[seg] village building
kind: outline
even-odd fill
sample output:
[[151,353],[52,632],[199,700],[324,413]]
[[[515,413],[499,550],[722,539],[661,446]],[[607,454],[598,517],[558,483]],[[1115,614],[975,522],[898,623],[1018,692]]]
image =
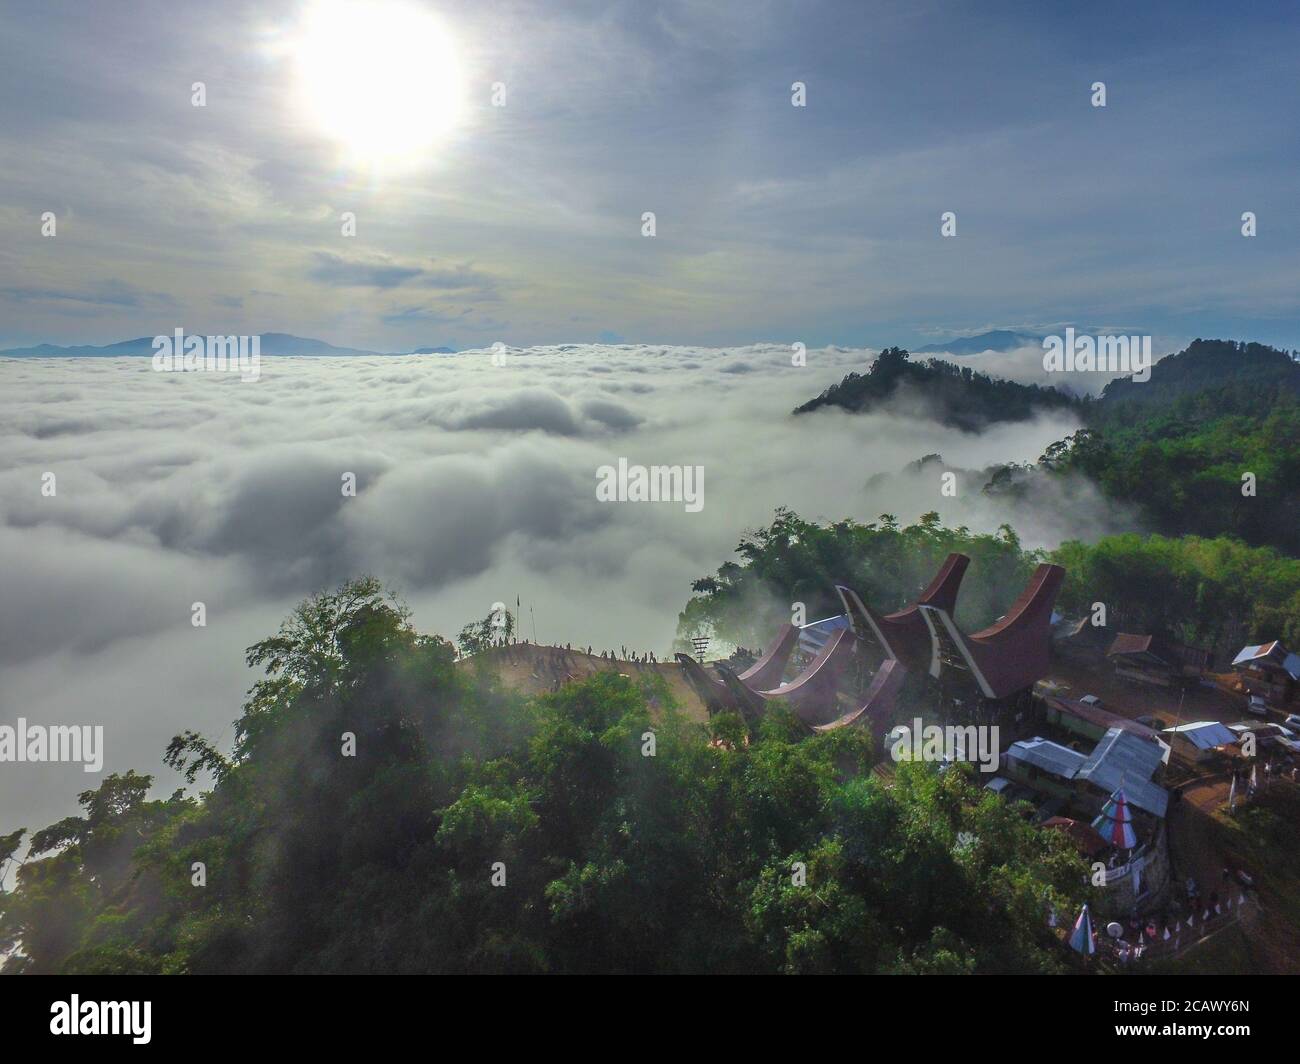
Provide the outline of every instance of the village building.
[[1114,664],[1116,675],[1122,679],[1162,686],[1196,681],[1209,666],[1210,652],[1156,636],[1119,633],[1105,655]]
[[1095,741],[1100,739],[1113,727],[1132,732],[1150,741],[1159,741],[1157,733],[1146,725],[1108,711],[1099,704],[1048,694],[1041,697],[1044,719],[1050,724],[1072,734]]
[[1275,752],[1288,754],[1300,752],[1300,744],[1292,738],[1287,729],[1275,723],[1260,721],[1242,721],[1227,727],[1242,740],[1247,735],[1254,735],[1256,749],[1262,752]]
[[1053,741],[1039,737],[1013,743],[1005,753],[1004,775],[1013,782],[1022,784],[1037,794],[1044,794],[1068,801],[1076,794],[1073,780],[1086,760],[1085,755]]
[[[1041,809],[1057,812],[1043,821],[1044,825],[1065,831],[1077,849],[1094,865],[1103,865],[1099,911],[1123,915],[1157,906],[1167,893],[1171,872],[1166,821],[1170,794],[1158,782],[1168,758],[1168,745],[1120,726],[1108,729],[1088,756],[1042,737],[1011,744],[1003,767],[1008,779],[1040,796],[1050,796]],[[1122,804],[1134,830],[1129,847],[1115,846],[1097,828],[1117,804]],[[1091,825],[1062,813],[1075,812],[1092,819]]]
[[1166,789],[1155,782],[1167,761],[1168,746],[1117,727],[1107,731],[1075,775],[1085,794],[1089,788],[1098,807],[1113,793],[1122,789],[1132,806],[1162,820],[1166,815],[1169,797]]
[[1064,660],[1087,664],[1100,660],[1114,641],[1115,632],[1110,626],[1092,624],[1091,616],[1080,619],[1062,619],[1052,627],[1052,650],[1055,657]]
[[1155,781],[1168,757],[1166,744],[1115,726],[1105,732],[1089,755],[1041,737],[1015,742],[1007,750],[1003,771],[1006,777],[1039,793],[1063,798],[1068,805],[1090,816],[1098,812],[1112,793],[1122,788],[1132,806],[1162,820],[1167,812],[1168,792]]
[[1199,721],[1168,728],[1161,733],[1169,743],[1175,755],[1188,762],[1195,764],[1211,760],[1234,751],[1238,738],[1228,727],[1216,721]]
[[1248,694],[1257,694],[1275,706],[1284,706],[1300,697],[1300,655],[1289,652],[1280,641],[1275,640],[1268,643],[1244,647],[1233,660],[1232,665]]

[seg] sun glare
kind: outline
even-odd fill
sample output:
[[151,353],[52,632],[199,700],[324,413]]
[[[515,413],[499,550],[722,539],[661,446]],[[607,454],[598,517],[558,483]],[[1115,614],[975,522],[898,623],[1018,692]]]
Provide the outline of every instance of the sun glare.
[[438,19],[416,4],[393,0],[360,3],[356,0],[314,0],[304,11],[301,29],[292,47],[299,103],[320,131],[338,143],[352,162],[382,167],[414,165],[457,123],[463,106],[462,79],[454,42]]

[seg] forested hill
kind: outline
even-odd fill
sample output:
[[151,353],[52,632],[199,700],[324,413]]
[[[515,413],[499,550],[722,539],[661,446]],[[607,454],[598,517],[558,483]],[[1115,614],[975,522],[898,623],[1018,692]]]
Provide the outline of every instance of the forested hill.
[[1288,353],[1258,344],[1197,340],[1182,352],[1156,363],[1148,382],[1114,381],[1087,413],[1089,428],[1050,448],[1038,464],[1053,474],[1084,473],[1109,496],[1138,505],[1149,527],[1169,535],[1234,536],[1252,545],[1271,546],[1300,557],[1300,367]]
[[1154,406],[1170,406],[1190,397],[1199,397],[1205,413],[1221,415],[1230,413],[1263,414],[1280,400],[1300,397],[1300,363],[1288,352],[1257,343],[1196,339],[1183,351],[1160,360],[1153,366],[1150,379],[1143,383],[1120,377],[1107,385],[1093,413],[1100,421],[1131,414],[1135,405],[1147,411]]
[[934,407],[934,415],[940,422],[971,432],[990,423],[1027,420],[1043,409],[1081,408],[1084,403],[1055,389],[998,379],[952,363],[931,359],[924,363],[912,362],[908,351],[893,346],[881,352],[866,374],[849,373],[843,380],[794,410],[796,415],[834,406],[852,412],[868,412],[897,398],[914,395]]

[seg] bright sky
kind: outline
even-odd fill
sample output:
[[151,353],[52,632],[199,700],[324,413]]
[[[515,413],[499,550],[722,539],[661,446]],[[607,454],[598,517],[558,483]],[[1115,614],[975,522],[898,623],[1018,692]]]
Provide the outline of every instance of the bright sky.
[[[174,330],[225,334],[282,331],[378,350],[611,340],[676,343],[918,344],[995,327],[1047,330],[1060,324],[1169,337],[1228,336],[1300,347],[1297,104],[1300,19],[1293,4],[1008,4],[684,2],[517,3],[374,0],[365,19],[295,1],[93,3],[3,3],[0,75],[0,344],[103,343]],[[956,212],[957,236],[940,236],[942,212]],[[1244,211],[1256,212],[1258,236],[1240,235]],[[806,107],[791,106],[793,82],[806,83]],[[1095,81],[1106,83],[1107,107],[1091,106]],[[57,237],[41,236],[44,211],[55,213]],[[641,235],[644,211],[656,213],[656,236]],[[193,82],[204,82],[207,106],[192,107]],[[341,235],[344,211],[356,214],[356,236]]]

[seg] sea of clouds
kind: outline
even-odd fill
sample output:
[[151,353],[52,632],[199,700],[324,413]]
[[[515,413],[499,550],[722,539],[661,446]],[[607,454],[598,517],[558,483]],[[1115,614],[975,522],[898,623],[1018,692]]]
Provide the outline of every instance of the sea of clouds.
[[[1078,425],[1062,414],[969,435],[940,426],[914,406],[870,415],[789,413],[850,370],[865,370],[875,352],[834,348],[808,351],[807,366],[795,366],[785,344],[719,349],[645,345],[569,345],[510,351],[500,366],[487,350],[450,356],[266,358],[255,383],[216,373],[156,373],[147,358],[0,359],[0,720],[106,726],[105,770],[155,772],[160,792],[177,785],[160,756],[172,734],[193,727],[226,745],[253,675],[243,666],[243,648],[274,632],[289,609],[306,594],[365,572],[382,578],[411,604],[418,629],[450,636],[500,603],[523,602],[520,633],[547,642],[668,652],[692,581],[729,559],[743,531],[769,523],[776,506],[789,506],[808,519],[873,518],[885,511],[908,523],[927,510],[979,530],[1010,521],[1030,546],[1100,535],[1121,525],[1087,484],[1073,483],[1028,510],[1010,511],[981,496],[974,478],[946,499],[935,471],[899,474],[908,463],[935,451],[963,469],[1034,458]],[[75,793],[99,783],[76,766],[0,765],[0,831],[40,827],[72,811]],[[596,499],[597,469],[622,457],[635,464],[703,466],[704,509],[692,514],[680,503],[606,503]],[[190,624],[195,601],[206,604],[207,627]],[[46,471],[57,477],[55,497],[40,493]],[[341,492],[344,473],[356,474],[356,497]]]

